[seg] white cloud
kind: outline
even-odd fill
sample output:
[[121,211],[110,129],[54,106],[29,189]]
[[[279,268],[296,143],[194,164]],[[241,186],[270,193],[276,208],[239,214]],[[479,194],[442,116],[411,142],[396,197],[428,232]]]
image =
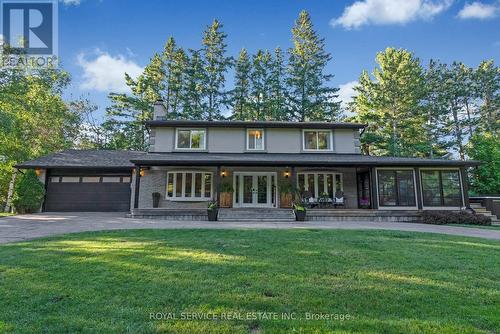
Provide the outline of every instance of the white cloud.
[[478,1],[471,3],[466,3],[464,7],[460,11],[457,16],[461,19],[479,19],[481,20],[494,18],[500,14],[500,7],[497,2],[497,4],[485,4]]
[[334,27],[340,25],[347,29],[358,28],[364,25],[373,24],[377,25],[392,24],[403,24],[420,19],[430,19],[449,8],[454,0],[364,0],[360,0],[345,8],[343,14],[338,18],[333,19],[329,22]]
[[81,0],[60,0],[60,2],[61,2],[65,5],[73,5],[78,6],[80,4]]
[[125,72],[134,78],[141,74],[143,70],[138,64],[122,55],[113,56],[106,52],[96,50],[95,58],[89,60],[84,53],[80,53],[77,58],[77,64],[83,69],[83,81],[80,86],[81,89],[121,93],[130,92],[125,80]]
[[351,102],[356,95],[357,94],[354,90],[354,87],[359,84],[358,83],[357,81],[353,81],[343,84],[339,85],[339,91],[336,93],[340,96],[338,96],[338,100],[341,102],[341,106],[344,110],[346,108],[349,102]]

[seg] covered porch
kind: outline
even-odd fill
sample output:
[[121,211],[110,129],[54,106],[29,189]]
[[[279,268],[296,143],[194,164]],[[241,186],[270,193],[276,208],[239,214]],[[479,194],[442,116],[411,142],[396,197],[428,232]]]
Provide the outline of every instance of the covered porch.
[[301,201],[308,207],[310,212],[345,212],[349,210],[383,211],[458,210],[468,207],[466,172],[466,162],[409,158],[375,157],[350,154],[221,154],[199,153],[150,153],[138,160],[133,160],[134,166],[131,212],[165,212],[172,210],[191,212],[204,211],[210,201],[216,202],[219,208],[230,209],[290,209],[293,202]]

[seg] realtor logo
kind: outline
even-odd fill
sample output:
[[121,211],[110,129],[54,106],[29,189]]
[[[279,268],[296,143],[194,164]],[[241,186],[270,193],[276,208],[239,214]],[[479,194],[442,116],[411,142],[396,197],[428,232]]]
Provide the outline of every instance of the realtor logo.
[[18,57],[23,56],[25,61],[29,61],[33,65],[43,66],[47,64],[40,60],[45,56],[55,57],[57,53],[57,0],[0,0],[1,6],[1,25],[4,47],[4,56],[7,45],[10,55],[14,54]]

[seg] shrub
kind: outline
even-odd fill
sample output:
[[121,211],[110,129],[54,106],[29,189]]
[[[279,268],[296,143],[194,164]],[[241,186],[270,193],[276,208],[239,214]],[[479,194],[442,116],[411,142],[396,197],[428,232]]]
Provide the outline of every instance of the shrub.
[[453,212],[455,211],[424,211],[421,215],[421,223],[442,225],[447,224],[459,224],[482,225],[491,225],[491,218],[481,215],[472,213],[465,211]]
[[15,207],[17,212],[22,213],[30,213],[35,212],[39,210],[42,203],[45,192],[44,186],[38,179],[34,171],[33,170],[29,170],[22,176],[16,186],[15,191],[15,196],[13,200],[14,207]]

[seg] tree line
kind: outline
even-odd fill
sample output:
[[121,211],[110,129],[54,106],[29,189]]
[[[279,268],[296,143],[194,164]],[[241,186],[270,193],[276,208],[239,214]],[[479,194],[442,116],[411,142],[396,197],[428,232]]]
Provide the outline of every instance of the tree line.
[[[472,190],[477,193],[500,193],[500,69],[491,61],[483,61],[474,69],[458,61],[448,65],[433,59],[425,65],[408,50],[389,48],[375,55],[377,66],[371,73],[363,71],[355,88],[356,96],[345,110],[341,110],[337,97],[337,88],[331,86],[332,75],[324,70],[333,57],[325,50],[325,41],[315,31],[308,12],[301,12],[292,29],[292,45],[287,49],[257,50],[253,55],[243,48],[235,58],[227,55],[226,35],[222,24],[216,20],[203,33],[201,47],[195,50],[179,47],[174,38],[169,38],[162,51],[153,56],[141,75],[136,78],[125,75],[130,94],[109,94],[111,103],[102,122],[93,115],[97,108],[92,101],[84,98],[67,101],[61,97],[72,78],[61,68],[30,69],[20,68],[0,68],[0,205],[4,206],[11,189],[13,198],[20,198],[12,186],[25,178],[25,174],[15,174],[14,164],[68,148],[147,150],[148,133],[142,122],[151,119],[153,102],[163,99],[170,119],[206,119],[305,121],[352,121],[364,123],[367,127],[361,139],[364,153],[374,155],[407,156],[442,158],[452,155],[461,159],[478,159],[485,163],[471,171]],[[231,89],[227,83],[228,75],[233,75]]]
[[[126,74],[126,83],[130,88],[131,94],[110,93],[109,97],[112,103],[108,109],[104,128],[112,135],[105,136],[111,140],[106,144],[112,148],[124,143],[121,138],[131,138],[128,148],[143,150],[147,148],[147,133],[141,121],[151,118],[152,104],[159,99],[163,99],[167,112],[167,117],[171,119],[217,120],[221,119],[246,120],[319,121],[335,121],[338,117],[340,104],[336,101],[338,88],[331,86],[330,82],[333,76],[324,69],[332,57],[325,49],[325,42],[315,31],[309,14],[302,10],[292,29],[292,38],[293,46],[284,51],[279,47],[272,50],[258,50],[253,56],[244,47],[235,58],[227,55],[227,36],[220,21],[215,20],[204,30],[200,49],[184,49],[178,45],[172,36],[168,39],[161,53],[155,53],[141,75],[135,79]],[[230,69],[234,76],[234,88],[226,89],[227,77]]]

